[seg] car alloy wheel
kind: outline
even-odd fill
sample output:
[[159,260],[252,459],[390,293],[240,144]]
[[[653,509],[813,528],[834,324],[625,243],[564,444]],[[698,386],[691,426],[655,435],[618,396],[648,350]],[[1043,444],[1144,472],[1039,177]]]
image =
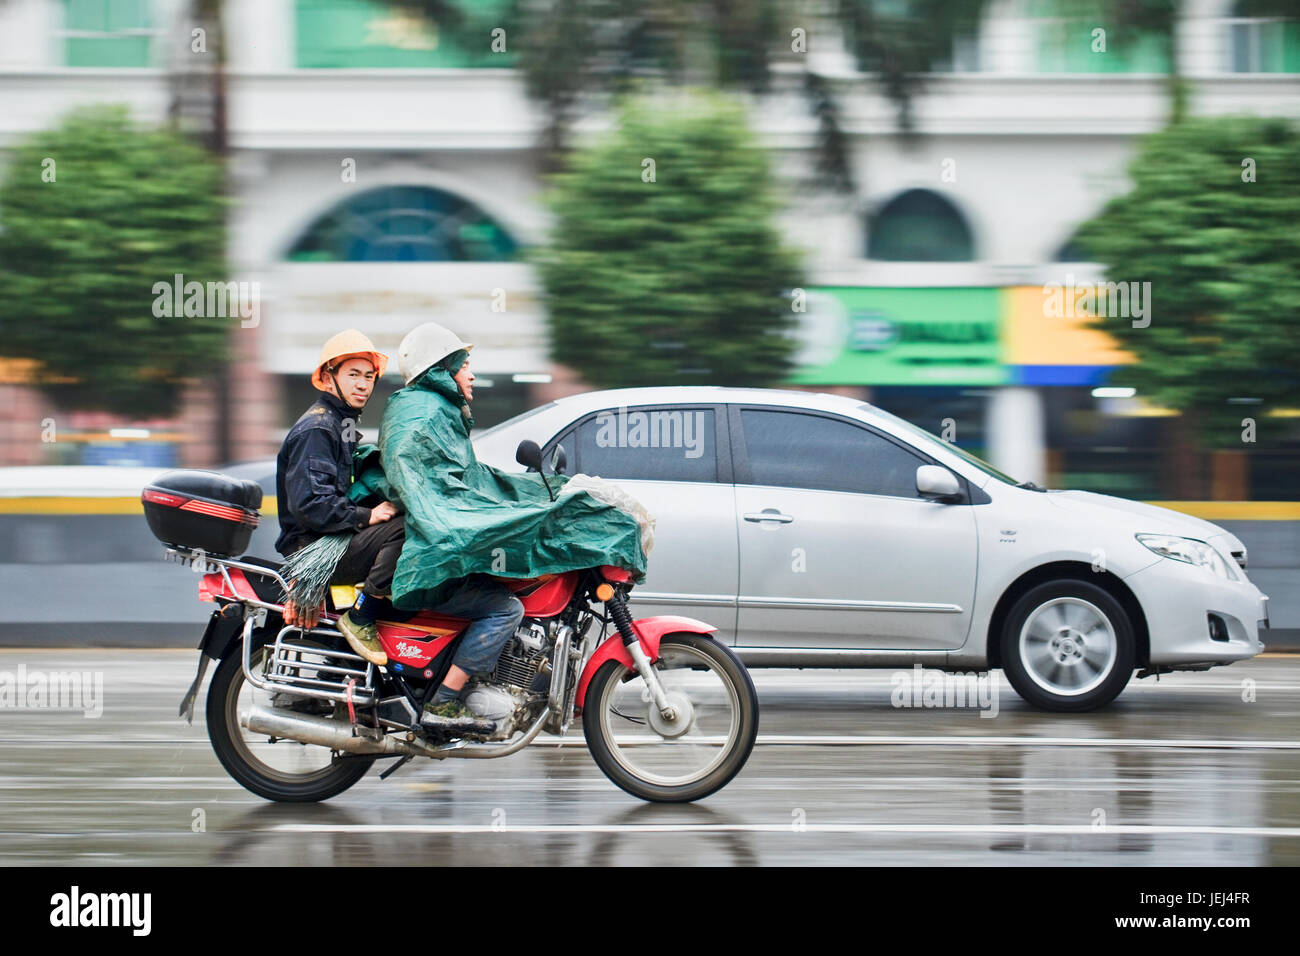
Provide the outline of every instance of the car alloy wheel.
[[1070,696],[1085,694],[1100,685],[1112,671],[1117,659],[1117,641],[1114,628],[1107,616],[1095,605],[1081,598],[1063,597],[1048,601],[1033,611],[1026,620],[1019,634],[1019,653],[1029,678],[1049,693]]

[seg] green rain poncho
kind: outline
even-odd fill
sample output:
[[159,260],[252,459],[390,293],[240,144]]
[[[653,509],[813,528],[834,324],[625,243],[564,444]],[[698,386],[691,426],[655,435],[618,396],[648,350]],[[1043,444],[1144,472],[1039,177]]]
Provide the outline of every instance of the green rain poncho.
[[[633,517],[582,492],[562,495],[553,503],[537,473],[507,474],[477,460],[470,441],[471,417],[458,387],[445,367],[436,365],[409,386],[393,394],[382,417],[379,456],[366,455],[350,496],[360,501],[373,492],[402,505],[406,513],[405,539],[392,586],[393,605],[406,610],[435,607],[447,599],[458,580],[477,572],[522,579],[609,564],[629,569],[640,581],[646,568],[638,523]],[[565,477],[547,478],[557,495]]]

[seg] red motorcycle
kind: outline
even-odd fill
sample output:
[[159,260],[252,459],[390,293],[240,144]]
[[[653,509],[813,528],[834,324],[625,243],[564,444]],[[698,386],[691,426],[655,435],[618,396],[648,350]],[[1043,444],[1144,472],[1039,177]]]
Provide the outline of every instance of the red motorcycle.
[[379,775],[384,779],[413,758],[496,758],[519,752],[544,732],[562,736],[579,716],[590,754],[609,779],[627,792],[648,801],[681,802],[699,800],[726,785],[745,765],[757,736],[759,705],[752,681],[737,656],[711,636],[715,627],[687,617],[662,616],[633,620],[628,605],[630,573],[610,565],[528,580],[502,579],[524,604],[525,616],[489,676],[472,679],[461,696],[479,719],[452,724],[422,724],[422,713],[448,669],[468,620],[421,612],[403,620],[379,621],[377,630],[390,664],[378,668],[352,652],[334,624],[349,603],[332,606],[310,630],[285,622],[287,584],[276,561],[230,557],[246,548],[261,505],[261,487],[211,472],[181,471],[162,476],[142,493],[146,516],[169,556],[202,572],[199,599],[217,603],[201,640],[199,670],[179,709],[189,719],[209,661],[219,662],[207,695],[207,731],[219,761],[244,788],[273,801],[321,801],[355,785],[378,759],[396,760]]

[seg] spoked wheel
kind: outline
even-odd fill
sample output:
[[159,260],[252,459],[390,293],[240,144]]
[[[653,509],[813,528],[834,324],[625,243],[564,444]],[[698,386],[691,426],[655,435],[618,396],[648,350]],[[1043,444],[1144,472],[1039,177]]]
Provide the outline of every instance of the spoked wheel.
[[[240,724],[240,714],[248,711],[255,702],[259,707],[270,708],[272,695],[246,682],[240,649],[236,648],[220,665],[213,677],[207,698],[206,711],[208,734],[218,759],[235,780],[251,792],[270,800],[286,802],[314,802],[328,799],[346,790],[363,777],[376,758],[372,756],[339,756],[327,748],[284,739],[271,743],[266,735],[250,732]],[[267,649],[261,646],[251,653],[250,663],[256,673],[264,666]]]
[[584,733],[591,753],[601,770],[619,787],[644,800],[660,802],[696,801],[720,789],[738,773],[748,759],[757,735],[759,706],[752,682],[743,665],[730,650],[703,634],[678,633],[663,636],[655,671],[676,714],[666,720],[655,705],[644,679],[617,661],[608,661],[597,672],[588,686],[583,716]]

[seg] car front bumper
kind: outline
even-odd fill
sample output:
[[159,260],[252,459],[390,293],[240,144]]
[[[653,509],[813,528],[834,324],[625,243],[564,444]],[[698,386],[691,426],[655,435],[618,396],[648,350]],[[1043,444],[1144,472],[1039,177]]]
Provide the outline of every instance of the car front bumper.
[[[1260,632],[1267,627],[1267,597],[1249,581],[1228,581],[1209,572],[1174,560],[1163,559],[1124,579],[1137,598],[1145,613],[1149,635],[1151,666],[1209,663],[1227,663],[1252,657],[1265,650]],[[1211,638],[1210,614],[1221,618],[1226,631],[1226,641]]]

